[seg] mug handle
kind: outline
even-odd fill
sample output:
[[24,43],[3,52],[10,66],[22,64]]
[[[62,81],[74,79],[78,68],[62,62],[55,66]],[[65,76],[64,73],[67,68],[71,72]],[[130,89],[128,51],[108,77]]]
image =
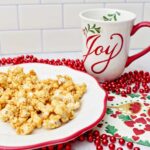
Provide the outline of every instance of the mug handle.
[[[149,46],[140,52],[134,55],[128,57],[125,67],[127,67],[135,60],[148,53],[149,51],[150,53],[150,46]],[[144,22],[142,22],[135,25],[133,27],[130,35],[132,36],[133,35],[141,28],[144,27],[150,27],[150,22],[146,21]]]

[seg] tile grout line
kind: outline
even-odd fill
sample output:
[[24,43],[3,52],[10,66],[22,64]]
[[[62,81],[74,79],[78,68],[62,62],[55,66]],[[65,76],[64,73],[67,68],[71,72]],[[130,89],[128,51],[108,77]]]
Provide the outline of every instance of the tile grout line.
[[[39,3],[35,3],[21,4],[0,4],[0,6],[10,6],[19,5],[23,6],[34,5],[32,6],[36,5],[40,5],[38,4],[43,5],[53,5],[68,4],[84,4],[82,3],[91,4],[95,3],[93,4],[104,3],[109,3],[107,4],[111,3],[115,3],[113,4],[120,3],[122,4],[126,2],[127,3],[135,3],[133,4],[140,3],[145,3],[143,2],[128,2],[130,1],[127,2],[126,0],[121,2],[116,2],[118,1],[114,2],[86,2],[85,0],[82,2],[70,2],[66,3],[62,2],[58,3],[53,2],[55,3],[50,2],[46,3],[42,3],[42,1],[37,2]],[[148,0],[146,3],[150,3]]]
[[[37,28],[33,29],[35,28],[24,29],[20,29],[20,31],[33,31],[46,30],[65,30],[69,29],[67,30],[72,29],[78,29],[81,27],[65,27],[63,28],[39,28],[35,29]],[[6,29],[4,30],[0,30],[0,32],[2,32],[9,31],[7,32],[14,31],[18,31],[18,29]]]

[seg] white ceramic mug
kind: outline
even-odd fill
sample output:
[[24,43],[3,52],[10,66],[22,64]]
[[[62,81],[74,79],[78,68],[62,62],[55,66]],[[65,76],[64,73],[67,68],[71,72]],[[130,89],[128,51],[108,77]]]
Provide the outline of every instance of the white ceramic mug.
[[130,36],[134,35],[135,32],[142,27],[150,27],[150,22],[142,22],[134,26],[134,22],[136,18],[136,16],[134,13],[122,10],[102,8],[103,9],[93,9],[82,11],[79,15],[81,19],[81,22],[83,34],[83,54],[84,66],[87,72],[92,75],[96,77],[99,81],[113,80],[119,77],[127,66],[136,59],[149,52],[150,52],[150,46],[149,46],[145,49],[139,53],[133,56],[128,57],[130,38]]

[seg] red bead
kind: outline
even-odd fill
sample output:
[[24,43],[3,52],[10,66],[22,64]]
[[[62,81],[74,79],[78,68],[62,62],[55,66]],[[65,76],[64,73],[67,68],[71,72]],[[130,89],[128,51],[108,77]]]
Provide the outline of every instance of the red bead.
[[135,94],[138,90],[138,88],[137,87],[133,87],[132,90]]
[[17,58],[13,58],[13,62],[12,60],[13,64],[17,64]]
[[74,60],[77,62],[80,62],[80,60],[78,59]]
[[89,142],[93,142],[93,137],[92,136],[88,136],[87,141]]
[[103,146],[101,145],[99,145],[95,148],[98,150],[103,150]]
[[113,143],[117,142],[116,141],[116,137],[112,136],[110,136],[110,141]]
[[100,145],[100,140],[95,140],[94,143],[96,145]]
[[123,90],[126,86],[126,84],[122,84],[122,85]]
[[6,58],[2,58],[2,60],[5,64],[6,61]]
[[57,150],[62,150],[63,148],[63,144],[59,144],[57,147]]
[[125,143],[125,140],[121,138],[119,140],[119,144],[122,145],[126,144]]
[[80,141],[84,141],[85,139],[84,135],[82,135],[78,138],[79,140]]
[[32,59],[33,57],[33,55],[30,55],[29,58]]
[[118,147],[117,150],[123,150],[123,148],[122,147]]
[[115,145],[112,143],[109,144],[109,149],[112,150],[116,149],[115,148]]
[[122,97],[126,97],[126,93],[127,94],[125,91],[121,91],[121,95]]
[[[132,76],[133,74],[134,73],[130,71],[129,70],[128,75]],[[136,72],[136,71],[137,70],[133,71]]]
[[149,72],[145,72],[145,76],[149,76]]
[[96,129],[93,133],[94,136],[96,136],[100,135],[99,131],[97,130]]
[[64,58],[62,58],[63,63],[65,61],[67,60]]
[[50,146],[49,145],[48,150],[54,150],[54,146]]
[[149,88],[145,88],[144,91],[145,93],[149,93],[150,89]]
[[41,148],[41,150],[48,150],[46,149],[48,148],[45,147]]
[[99,135],[95,137],[95,140],[100,140],[100,135]]
[[108,92],[109,88],[108,85],[107,87],[106,85],[105,90],[107,90]]
[[106,134],[102,134],[101,137],[103,139],[107,139],[108,136]]
[[143,82],[145,83],[142,83],[143,88],[144,87],[147,86],[147,83]]
[[120,92],[120,89],[116,88],[115,90],[116,94],[118,94],[119,96]]
[[27,59],[31,56],[27,55],[26,54],[25,59]]
[[140,89],[139,91],[140,93],[144,93],[144,89]]
[[8,64],[12,63],[12,59],[10,58],[8,58],[7,61]]
[[134,83],[135,82],[135,78],[131,78],[131,82]]
[[128,94],[131,94],[131,87],[128,86],[126,90],[127,95]]
[[33,58],[33,62],[37,62],[38,59],[35,57]]
[[133,143],[132,142],[128,142],[127,145],[128,148],[131,149],[133,148]]
[[140,70],[142,71],[139,71],[139,74],[142,75],[144,74],[144,71]]
[[133,150],[140,150],[140,148],[138,147],[134,147]]
[[66,143],[65,150],[71,150],[71,144],[68,143],[67,145]]
[[108,145],[108,140],[106,139],[102,139],[102,144],[106,146]]

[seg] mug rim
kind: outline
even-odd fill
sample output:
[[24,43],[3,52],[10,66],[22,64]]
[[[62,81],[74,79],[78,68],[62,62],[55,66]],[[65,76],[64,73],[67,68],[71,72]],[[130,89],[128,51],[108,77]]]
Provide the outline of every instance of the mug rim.
[[[132,12],[120,9],[117,9],[113,8],[115,9],[109,8],[95,8],[91,9],[88,9],[84,10],[79,13],[79,17],[82,19],[89,21],[102,23],[111,24],[109,23],[115,24],[124,22],[128,22],[133,20],[136,19],[136,14]],[[116,21],[106,21],[94,19],[86,17],[83,15],[85,13],[95,11],[102,11],[100,10],[104,10],[119,11],[125,13],[130,13],[133,17],[131,19],[127,19]]]

